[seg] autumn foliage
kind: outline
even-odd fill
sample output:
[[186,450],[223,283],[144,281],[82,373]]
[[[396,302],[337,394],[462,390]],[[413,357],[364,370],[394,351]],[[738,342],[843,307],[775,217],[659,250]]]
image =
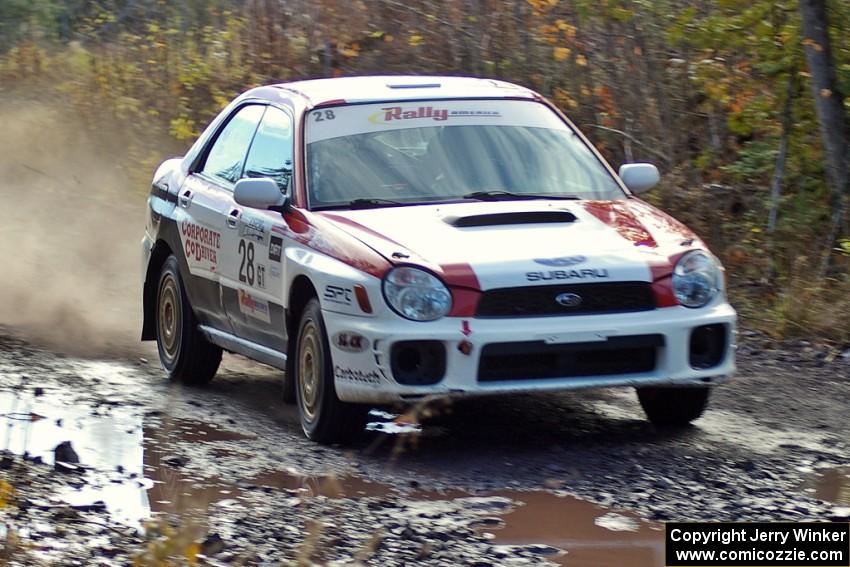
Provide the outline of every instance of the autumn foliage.
[[[821,334],[844,340],[850,338],[850,323],[831,316],[837,303],[849,308],[850,229],[845,218],[835,239],[827,243],[834,203],[830,190],[805,53],[806,46],[797,0],[417,0],[175,0],[88,2],[81,0],[0,0],[0,81],[8,85],[47,80],[95,124],[105,114],[119,119],[134,133],[133,168],[143,180],[164,151],[163,138],[178,153],[234,95],[254,85],[311,77],[374,73],[444,73],[496,77],[526,85],[551,98],[599,145],[615,166],[625,161],[652,161],[661,168],[665,182],[647,198],[676,215],[704,236],[729,266],[733,298],[747,324],[760,325],[778,334]],[[837,87],[850,94],[850,2],[827,1]],[[818,269],[826,252],[828,270]],[[850,115],[850,100],[844,100],[845,116]]]

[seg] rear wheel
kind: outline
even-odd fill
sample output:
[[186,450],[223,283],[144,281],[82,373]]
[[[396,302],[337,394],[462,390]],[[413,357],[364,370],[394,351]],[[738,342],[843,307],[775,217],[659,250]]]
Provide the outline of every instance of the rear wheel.
[[711,387],[646,387],[637,389],[638,399],[649,421],[660,427],[671,428],[684,427],[702,415],[707,406],[711,391]]
[[307,438],[323,444],[339,443],[351,440],[362,429],[364,410],[360,406],[346,403],[339,400],[336,393],[329,344],[318,300],[314,298],[309,301],[302,314],[298,330],[294,367],[295,394],[302,428]]
[[214,376],[222,358],[222,350],[208,341],[198,329],[198,324],[188,300],[182,280],[180,276],[176,257],[171,255],[166,260],[161,269],[157,295],[156,318],[156,335],[160,361],[171,379],[195,385],[208,383]]

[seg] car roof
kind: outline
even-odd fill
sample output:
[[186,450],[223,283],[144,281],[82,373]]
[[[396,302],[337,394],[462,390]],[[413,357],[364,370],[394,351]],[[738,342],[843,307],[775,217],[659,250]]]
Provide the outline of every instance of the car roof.
[[414,75],[386,75],[384,76],[358,76],[305,80],[273,85],[273,87],[289,91],[304,98],[309,105],[316,106],[326,104],[374,102],[393,100],[411,100],[451,98],[516,98],[541,99],[540,95],[526,88],[500,80],[465,77]]

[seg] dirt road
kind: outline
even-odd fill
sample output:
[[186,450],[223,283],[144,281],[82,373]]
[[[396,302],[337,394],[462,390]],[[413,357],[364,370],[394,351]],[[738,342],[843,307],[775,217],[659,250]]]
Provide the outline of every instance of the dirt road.
[[[850,357],[803,343],[776,344],[761,335],[745,335],[739,358],[740,377],[717,390],[709,412],[686,432],[661,433],[645,422],[631,390],[613,390],[472,400],[435,406],[437,415],[420,426],[399,421],[388,407],[372,413],[372,424],[353,448],[321,448],[302,438],[294,408],[279,401],[279,372],[237,357],[226,357],[220,376],[206,389],[186,389],[166,382],[154,359],[99,360],[64,357],[6,336],[0,340],[0,400],[4,419],[3,448],[17,456],[0,463],[1,473],[16,487],[18,505],[3,511],[8,525],[34,546],[17,557],[26,564],[59,560],[64,564],[123,564],[135,553],[150,553],[158,531],[137,529],[144,518],[167,518],[180,527],[167,541],[202,541],[207,564],[231,564],[246,559],[250,564],[273,565],[301,554],[317,561],[364,561],[375,564],[518,565],[552,562],[586,565],[663,565],[660,523],[666,520],[817,520],[850,515],[850,483],[843,467],[850,465]],[[54,471],[54,447],[69,440],[80,462]]]

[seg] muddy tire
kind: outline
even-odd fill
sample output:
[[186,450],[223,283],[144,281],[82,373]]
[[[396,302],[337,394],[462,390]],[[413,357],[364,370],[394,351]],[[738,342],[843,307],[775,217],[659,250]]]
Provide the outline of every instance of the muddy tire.
[[711,391],[711,387],[647,387],[637,389],[638,399],[649,421],[658,427],[671,428],[683,428],[702,415],[707,406]]
[[302,428],[308,438],[322,444],[344,443],[353,439],[362,429],[365,412],[361,406],[345,403],[339,400],[335,391],[333,371],[329,343],[318,300],[314,298],[309,301],[302,314],[298,330],[293,374],[298,411]]
[[160,360],[170,379],[186,384],[195,385],[206,384],[214,377],[221,361],[222,349],[210,343],[198,329],[198,324],[190,304],[179,272],[177,258],[172,255],[167,258],[161,270],[157,291],[156,318],[156,337]]

